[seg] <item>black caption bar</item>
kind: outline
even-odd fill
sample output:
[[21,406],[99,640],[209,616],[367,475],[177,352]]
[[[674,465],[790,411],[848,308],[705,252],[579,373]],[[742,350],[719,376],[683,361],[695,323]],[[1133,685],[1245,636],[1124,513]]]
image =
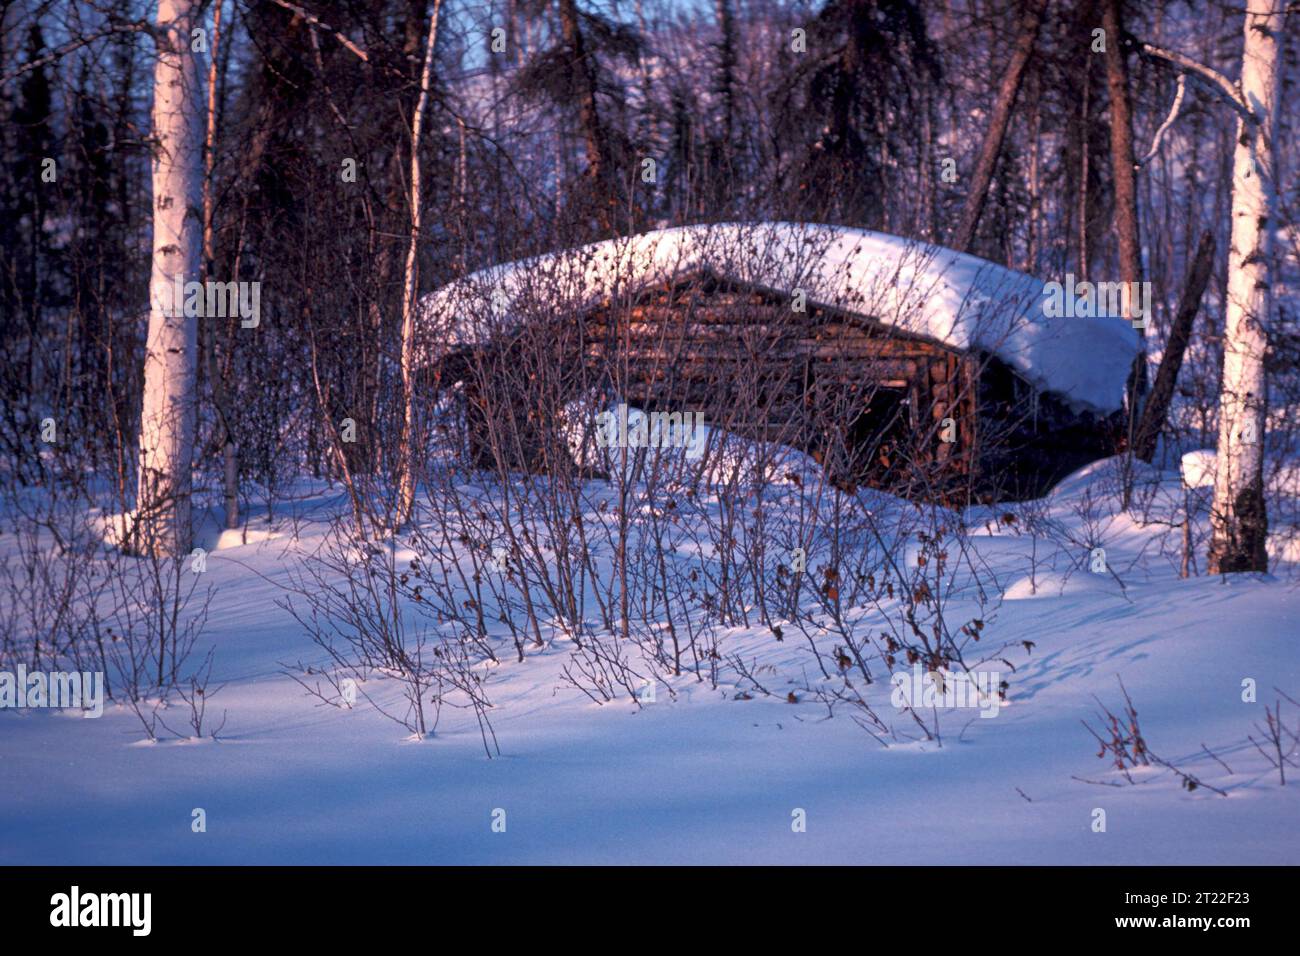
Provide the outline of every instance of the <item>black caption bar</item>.
[[1286,868],[1090,868],[1044,867],[675,869],[671,868],[351,868],[15,867],[0,870],[0,918],[8,931],[31,934],[136,942],[243,941],[281,936],[297,943],[373,942],[377,931],[396,922],[454,916],[459,925],[491,927],[509,914],[526,912],[547,921],[578,920],[584,928],[627,928],[670,915],[676,930],[697,923],[716,934],[729,912],[742,922],[732,930],[744,934],[743,924],[757,912],[779,917],[794,930],[811,916],[815,926],[834,913],[900,917],[924,913],[927,932],[965,934],[981,924],[1010,933],[1033,931],[1071,939],[1101,935],[1233,941],[1255,932],[1276,933],[1292,921],[1294,871]]

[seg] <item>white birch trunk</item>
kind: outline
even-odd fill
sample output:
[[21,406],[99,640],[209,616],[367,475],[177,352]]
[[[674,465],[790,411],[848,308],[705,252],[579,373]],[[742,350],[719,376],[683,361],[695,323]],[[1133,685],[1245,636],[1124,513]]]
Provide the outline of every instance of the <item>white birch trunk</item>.
[[421,172],[419,154],[437,36],[441,0],[435,0],[428,29],[421,76],[420,92],[412,123],[410,162],[410,230],[404,277],[402,312],[401,374],[403,385],[404,416],[399,457],[399,505],[396,524],[399,528],[409,520],[413,511],[415,492],[415,458],[414,331],[417,289],[418,242],[421,229]]
[[150,312],[146,344],[137,499],[138,545],[152,554],[183,555],[190,547],[191,464],[194,440],[197,343],[197,318],[184,315],[184,302],[175,302],[175,276],[186,282],[199,280],[202,233],[201,207],[203,130],[201,124],[199,65],[191,46],[191,30],[198,25],[198,0],[159,0],[157,19],[159,33],[154,82],[152,190],[153,200],[153,248],[150,287]]
[[1233,166],[1232,217],[1217,460],[1209,565],[1212,573],[1267,571],[1267,517],[1263,489],[1263,466],[1267,403],[1267,387],[1264,364],[1272,298],[1270,268],[1272,223],[1276,200],[1274,140],[1278,115],[1284,14],[1278,0],[1248,0],[1244,28],[1244,44],[1240,86],[1242,96],[1257,122],[1239,119]]

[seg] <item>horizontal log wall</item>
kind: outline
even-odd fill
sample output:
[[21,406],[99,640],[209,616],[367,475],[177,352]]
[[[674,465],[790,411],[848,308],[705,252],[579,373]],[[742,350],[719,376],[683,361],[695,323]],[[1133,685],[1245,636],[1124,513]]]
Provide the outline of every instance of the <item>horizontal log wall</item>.
[[[867,320],[812,305],[801,313],[774,294],[729,288],[712,280],[645,292],[631,306],[599,306],[586,318],[584,356],[594,370],[616,359],[621,379],[617,389],[628,401],[648,411],[702,411],[706,420],[742,436],[800,447],[829,465],[835,445],[844,445],[837,481],[842,484],[897,484],[896,465],[905,459],[912,470],[940,465],[947,483],[970,472],[977,433],[974,362],[948,347]],[[895,402],[897,392],[904,396],[906,420],[896,431],[908,434],[907,449],[866,449],[868,460],[854,461],[856,450],[871,443],[870,436],[827,436],[828,426],[848,430],[876,401]],[[945,418],[953,418],[955,442],[940,441]]]
[[[1058,398],[1037,392],[1008,366],[991,356],[960,351],[867,319],[815,306],[798,313],[777,293],[738,288],[699,275],[675,286],[650,289],[628,303],[601,303],[579,317],[552,314],[529,320],[495,346],[460,350],[441,365],[444,382],[465,381],[473,432],[487,430],[486,408],[493,402],[514,401],[493,417],[509,419],[510,457],[521,470],[546,471],[562,453],[551,417],[562,403],[594,395],[619,399],[649,412],[702,412],[707,423],[752,439],[785,444],[813,455],[841,487],[879,486],[907,496],[958,501],[964,496],[996,500],[1042,494],[1066,472],[1113,452],[1113,421],[1073,412]],[[470,437],[479,463],[489,465],[485,436]]]

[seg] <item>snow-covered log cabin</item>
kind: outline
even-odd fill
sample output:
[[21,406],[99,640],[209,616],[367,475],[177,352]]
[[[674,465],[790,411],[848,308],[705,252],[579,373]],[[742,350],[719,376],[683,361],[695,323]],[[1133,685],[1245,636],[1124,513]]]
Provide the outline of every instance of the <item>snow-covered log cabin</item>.
[[[552,432],[568,426],[557,409],[584,403],[588,410],[623,402],[648,412],[701,412],[710,427],[801,449],[817,459],[839,487],[877,486],[914,498],[1016,499],[1040,495],[1071,470],[1112,453],[1121,434],[1125,383],[1137,351],[1137,334],[1122,317],[1064,317],[1048,308],[1044,282],[949,249],[856,229],[807,224],[763,223],[690,226],[604,242],[482,270],[424,297],[419,326],[423,364],[441,388],[458,383],[466,394],[471,454],[484,467],[508,457],[510,468],[547,470]],[[493,441],[492,404],[513,409],[511,442]]]

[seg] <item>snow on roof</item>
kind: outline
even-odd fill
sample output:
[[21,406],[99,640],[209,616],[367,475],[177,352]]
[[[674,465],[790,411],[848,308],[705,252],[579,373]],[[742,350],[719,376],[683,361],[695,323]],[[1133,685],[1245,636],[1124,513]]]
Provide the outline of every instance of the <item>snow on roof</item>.
[[530,315],[554,315],[632,296],[650,286],[706,271],[725,279],[793,296],[802,289],[808,303],[843,310],[964,350],[981,349],[1000,357],[1038,388],[1058,394],[1073,406],[1110,414],[1121,407],[1125,383],[1137,346],[1137,334],[1123,318],[1046,315],[1043,281],[949,249],[866,230],[811,224],[777,223],[682,226],[613,240],[480,270],[422,298],[419,325],[421,340],[429,351],[479,343]]

